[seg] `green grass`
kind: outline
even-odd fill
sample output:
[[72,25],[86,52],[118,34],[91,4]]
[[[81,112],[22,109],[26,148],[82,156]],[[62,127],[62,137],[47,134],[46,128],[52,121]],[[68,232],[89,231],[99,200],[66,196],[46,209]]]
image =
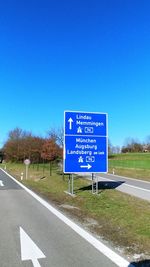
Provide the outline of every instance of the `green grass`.
[[124,154],[120,154],[114,155],[110,157],[109,162],[110,167],[121,167],[130,168],[145,169],[149,169],[150,171],[150,153],[128,153]]
[[129,168],[144,169],[150,169],[150,161],[146,160],[148,161],[144,160],[146,161],[136,160],[137,161],[133,160],[116,160],[118,159],[114,160],[112,162],[112,160],[109,162],[111,167],[120,167]]
[[110,156],[109,161],[109,172],[112,172],[114,168],[115,171],[115,174],[122,175],[145,180],[150,181],[150,153],[128,153],[124,154],[119,154]]
[[[101,190],[98,195],[92,195],[90,186],[91,182],[76,176],[74,182],[74,190],[76,197],[72,197],[64,192],[68,189],[68,175],[62,176],[54,165],[53,168],[52,176],[49,175],[49,165],[45,165],[44,172],[42,165],[36,166],[31,165],[29,169],[29,175],[28,180],[23,180],[23,183],[37,192],[49,201],[57,206],[61,210],[80,222],[84,226],[88,227],[89,230],[115,245],[123,248],[126,253],[130,255],[136,253],[138,254],[143,253],[145,256],[150,254],[150,203],[130,196],[114,190]],[[16,178],[20,180],[20,173],[25,169],[23,164],[8,164],[7,167],[8,171],[13,174]],[[88,223],[91,219],[96,223]],[[41,179],[44,174],[45,178]],[[73,207],[70,209],[67,207]]]

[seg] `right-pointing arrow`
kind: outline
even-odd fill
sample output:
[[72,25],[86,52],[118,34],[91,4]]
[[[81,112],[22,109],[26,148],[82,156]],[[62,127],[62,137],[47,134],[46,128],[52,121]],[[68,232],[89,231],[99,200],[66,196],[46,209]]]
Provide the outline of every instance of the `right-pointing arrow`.
[[21,251],[21,257],[22,261],[31,260],[33,264],[34,267],[41,267],[41,266],[38,261],[38,259],[43,258],[45,258],[45,255],[43,253],[31,239],[24,230],[20,227],[20,235]]
[[82,165],[79,167],[84,168],[90,169],[92,167],[89,163],[88,165]]

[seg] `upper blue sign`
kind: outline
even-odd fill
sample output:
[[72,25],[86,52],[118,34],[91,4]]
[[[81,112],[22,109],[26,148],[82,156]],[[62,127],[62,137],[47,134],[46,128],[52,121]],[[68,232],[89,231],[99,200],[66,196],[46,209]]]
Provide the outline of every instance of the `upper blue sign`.
[[107,114],[98,113],[94,113],[76,112],[66,111],[65,114],[65,134],[67,134],[72,135],[70,134],[77,135],[90,135],[107,136]]
[[107,172],[108,166],[108,151],[107,147],[108,143],[107,132],[107,114],[97,113],[76,112],[70,111],[65,111],[65,120],[64,143],[64,173],[85,172],[97,173],[100,172]]

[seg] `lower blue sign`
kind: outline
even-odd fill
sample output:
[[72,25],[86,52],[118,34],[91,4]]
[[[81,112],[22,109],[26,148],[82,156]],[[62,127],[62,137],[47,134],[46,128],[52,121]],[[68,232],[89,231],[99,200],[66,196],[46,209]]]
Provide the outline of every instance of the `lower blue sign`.
[[99,136],[100,137],[94,136],[71,136],[67,135],[66,137],[65,135],[64,158],[64,172],[66,173],[85,172],[96,173],[103,172],[107,172],[108,170],[108,164],[107,159],[108,155],[107,146],[107,137]]

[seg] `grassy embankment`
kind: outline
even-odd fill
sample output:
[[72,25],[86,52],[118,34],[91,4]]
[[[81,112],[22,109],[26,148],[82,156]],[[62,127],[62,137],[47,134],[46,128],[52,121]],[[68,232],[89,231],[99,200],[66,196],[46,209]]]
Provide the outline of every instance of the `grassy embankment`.
[[[44,169],[42,165],[31,165],[29,169],[29,176],[28,180],[23,179],[23,183],[37,192],[54,204],[61,210],[73,218],[78,220],[85,227],[97,235],[113,244],[120,249],[126,254],[131,256],[135,254],[143,254],[143,258],[149,258],[150,254],[150,203],[119,192],[115,190],[107,189],[99,191],[99,195],[92,195],[91,191],[90,182],[79,177],[75,177],[74,186],[76,197],[71,197],[64,192],[68,187],[68,176],[66,175],[63,177],[56,168],[53,168],[52,176],[49,175],[49,167],[47,164]],[[7,164],[7,169],[9,173],[13,174],[19,181],[21,172],[25,172],[25,168],[23,164]]]
[[125,153],[127,154],[122,154],[112,155],[109,159],[109,172],[112,172],[114,168],[115,174],[116,174],[124,176],[131,177],[138,179],[149,181],[150,181],[150,153]]

